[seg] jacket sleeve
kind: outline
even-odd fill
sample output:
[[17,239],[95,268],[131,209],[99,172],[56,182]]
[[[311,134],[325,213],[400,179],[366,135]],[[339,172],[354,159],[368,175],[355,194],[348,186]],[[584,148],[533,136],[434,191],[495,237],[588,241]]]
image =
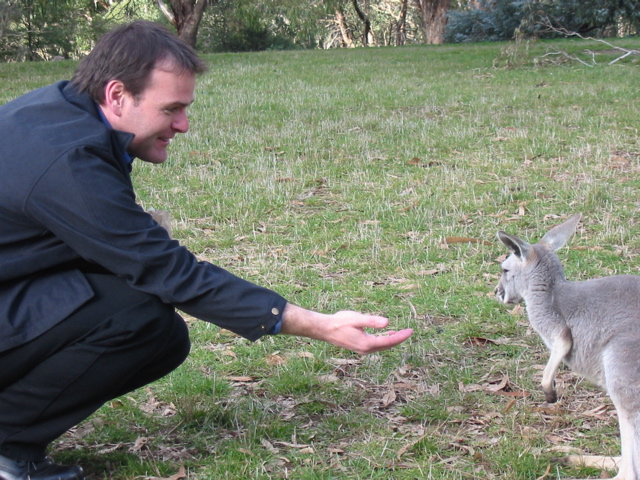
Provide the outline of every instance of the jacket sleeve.
[[242,279],[219,267],[207,262],[198,261],[193,254],[170,237],[135,201],[135,196],[128,174],[118,167],[116,159],[109,157],[109,152],[98,152],[83,148],[77,148],[56,160],[38,180],[31,192],[25,206],[25,213],[52,233],[55,237],[87,261],[92,262],[125,279],[134,288],[157,296],[163,301],[195,317],[215,324],[252,340],[272,331],[280,320],[287,301],[275,292]]

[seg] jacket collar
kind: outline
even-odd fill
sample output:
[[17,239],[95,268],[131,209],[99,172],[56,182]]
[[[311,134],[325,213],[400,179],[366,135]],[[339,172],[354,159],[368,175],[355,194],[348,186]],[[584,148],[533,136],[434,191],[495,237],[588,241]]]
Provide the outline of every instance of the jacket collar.
[[131,170],[132,157],[126,152],[129,146],[134,137],[132,133],[112,129],[100,111],[96,103],[88,94],[79,92],[77,88],[68,81],[59,82],[59,87],[63,95],[68,102],[84,111],[108,127],[115,142],[118,147],[120,156],[124,164]]

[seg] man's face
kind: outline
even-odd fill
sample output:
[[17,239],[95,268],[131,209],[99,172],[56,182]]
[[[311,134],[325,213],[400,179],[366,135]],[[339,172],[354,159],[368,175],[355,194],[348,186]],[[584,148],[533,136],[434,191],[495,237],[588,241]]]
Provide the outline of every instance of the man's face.
[[186,109],[194,100],[194,93],[196,78],[194,73],[186,71],[178,73],[169,68],[155,68],[151,73],[148,85],[136,99],[125,89],[122,93],[119,115],[109,121],[113,128],[135,134],[127,152],[141,160],[157,164],[163,163],[167,158],[167,148],[176,133],[187,133],[189,125]]

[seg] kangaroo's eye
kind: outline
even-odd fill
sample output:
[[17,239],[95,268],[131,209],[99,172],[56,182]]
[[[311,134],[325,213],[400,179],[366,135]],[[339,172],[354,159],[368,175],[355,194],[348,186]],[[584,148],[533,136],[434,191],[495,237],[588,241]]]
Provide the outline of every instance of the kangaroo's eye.
[[509,271],[508,269],[504,269],[503,267],[502,272],[503,275],[508,273]]

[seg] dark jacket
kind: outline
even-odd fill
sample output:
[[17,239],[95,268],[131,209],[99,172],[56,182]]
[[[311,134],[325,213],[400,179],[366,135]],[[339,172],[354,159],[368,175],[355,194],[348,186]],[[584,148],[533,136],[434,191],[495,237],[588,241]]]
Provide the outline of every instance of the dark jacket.
[[276,293],[243,280],[212,264],[198,261],[189,251],[174,240],[137,204],[124,154],[134,135],[113,130],[101,122],[95,103],[86,95],[79,94],[68,82],[60,82],[51,86],[35,90],[0,107],[0,240],[0,352],[31,340],[65,318],[91,298],[93,293],[83,273],[93,269],[102,269],[126,279],[133,288],[149,293],[193,316],[216,324],[253,340],[269,332],[280,319],[287,301]]

